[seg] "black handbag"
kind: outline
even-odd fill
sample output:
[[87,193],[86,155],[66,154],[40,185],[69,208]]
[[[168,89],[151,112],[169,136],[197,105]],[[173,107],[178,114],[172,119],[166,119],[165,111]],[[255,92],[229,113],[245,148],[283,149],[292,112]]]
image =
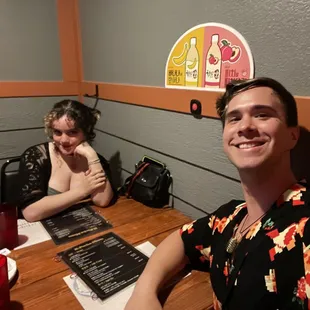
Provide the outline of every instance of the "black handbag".
[[172,181],[171,175],[165,164],[146,156],[144,156],[140,162],[136,165],[135,173],[131,176],[126,179],[124,184],[119,191],[120,195],[124,195],[128,198],[132,198],[148,206],[156,208],[161,208],[169,204],[169,188]]

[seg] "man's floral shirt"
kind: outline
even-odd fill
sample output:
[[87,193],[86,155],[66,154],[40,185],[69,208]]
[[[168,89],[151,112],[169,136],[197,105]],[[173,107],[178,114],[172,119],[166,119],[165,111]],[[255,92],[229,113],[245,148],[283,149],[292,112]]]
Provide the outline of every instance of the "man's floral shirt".
[[240,242],[233,254],[229,254],[226,250],[227,244],[233,234],[234,228],[238,226],[247,213],[247,208],[244,202],[234,200],[224,205],[212,214],[182,227],[181,232],[186,254],[190,261],[191,268],[210,272],[211,281],[214,293],[214,309],[231,309],[235,310],[248,309],[310,309],[310,189],[305,182],[300,182],[288,189],[272,206],[262,219],[254,224]]

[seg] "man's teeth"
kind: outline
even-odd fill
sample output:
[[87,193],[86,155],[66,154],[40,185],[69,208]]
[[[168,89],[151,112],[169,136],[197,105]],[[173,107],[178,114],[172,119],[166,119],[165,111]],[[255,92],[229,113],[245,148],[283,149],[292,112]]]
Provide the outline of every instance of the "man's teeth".
[[261,143],[242,143],[244,144],[240,144],[237,146],[241,149],[245,149],[255,147],[261,145]]

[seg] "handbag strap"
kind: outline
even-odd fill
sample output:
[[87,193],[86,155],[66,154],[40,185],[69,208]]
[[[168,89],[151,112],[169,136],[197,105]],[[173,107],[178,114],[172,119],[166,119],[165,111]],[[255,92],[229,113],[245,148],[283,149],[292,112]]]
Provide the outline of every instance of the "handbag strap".
[[126,178],[123,185],[118,188],[117,191],[119,195],[123,196],[127,195],[127,190],[129,185],[137,172],[142,166],[145,163],[141,162],[140,163],[136,165],[136,169],[134,173]]
[[129,184],[128,187],[126,194],[127,197],[131,196],[130,195],[131,190],[134,183],[138,176],[140,176],[143,171],[151,164],[149,163],[145,163],[141,164],[139,168],[132,178],[131,179]]

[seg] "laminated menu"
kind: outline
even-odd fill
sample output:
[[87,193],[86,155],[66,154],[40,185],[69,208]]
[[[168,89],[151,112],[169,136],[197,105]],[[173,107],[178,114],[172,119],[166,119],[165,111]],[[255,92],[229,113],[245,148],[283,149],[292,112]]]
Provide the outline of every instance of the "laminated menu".
[[136,281],[144,269],[149,258],[131,245],[114,233],[111,232],[104,235],[64,251],[58,254],[62,259],[87,285],[100,299],[104,299],[123,289]]
[[51,237],[52,239],[57,245],[71,241],[93,234],[103,231],[112,227],[102,216],[94,211],[91,207],[89,202],[85,202],[76,205],[56,215],[41,221],[44,227]]

